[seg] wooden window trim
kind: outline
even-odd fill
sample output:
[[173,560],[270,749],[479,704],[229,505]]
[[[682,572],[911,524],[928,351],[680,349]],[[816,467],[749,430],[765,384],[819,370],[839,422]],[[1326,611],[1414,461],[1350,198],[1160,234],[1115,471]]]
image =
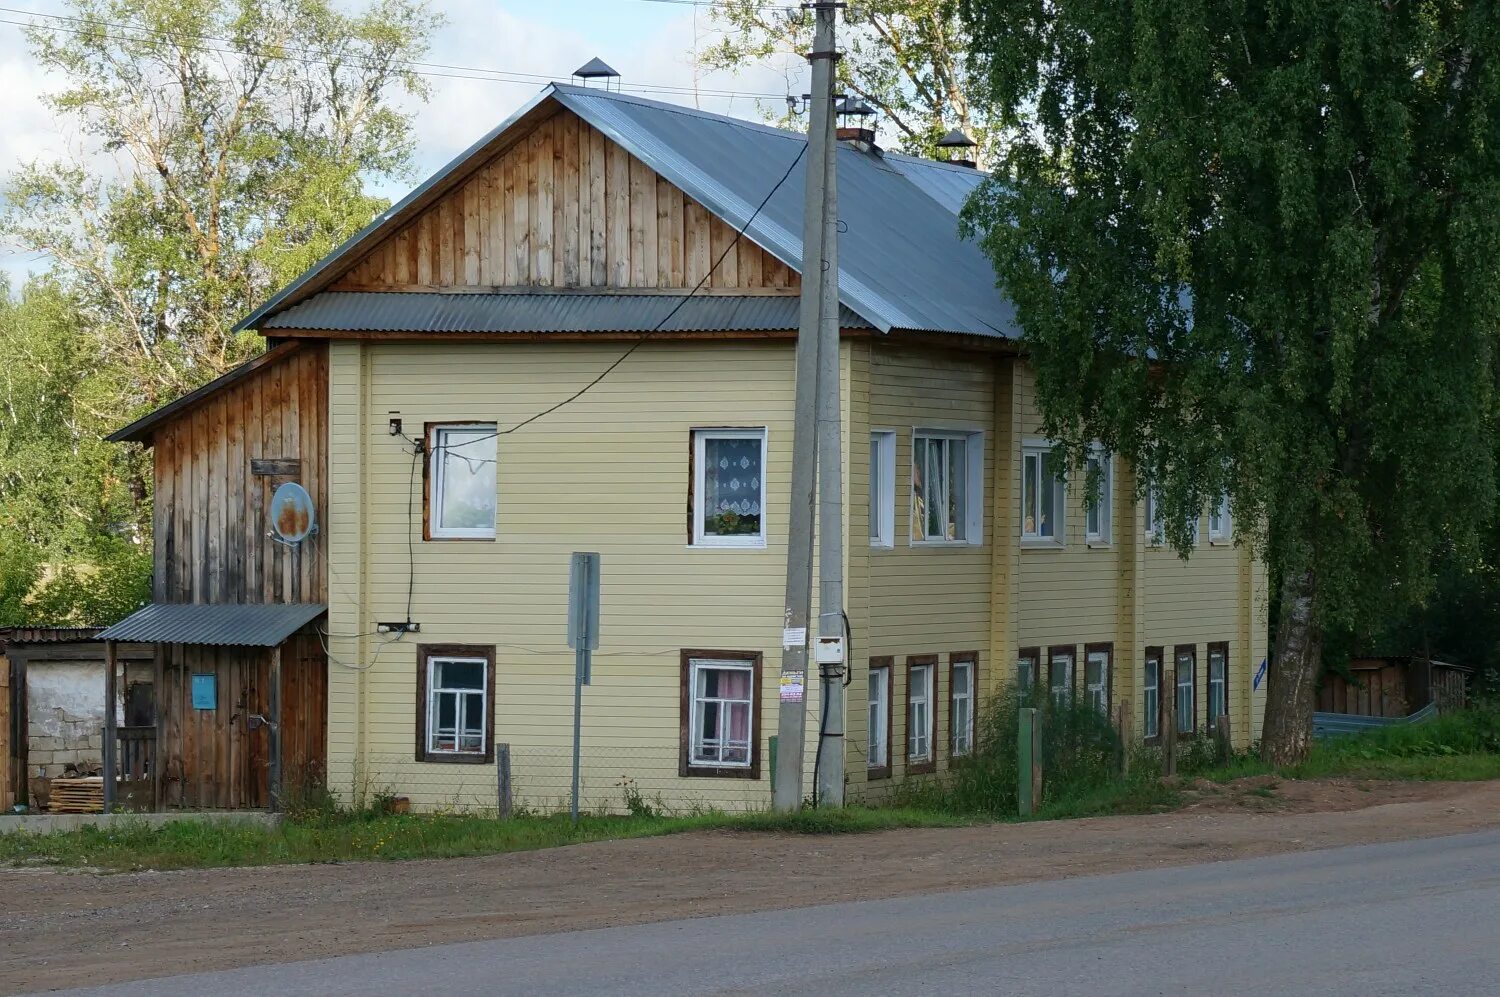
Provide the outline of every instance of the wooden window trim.
[[1047,703],[1051,704],[1051,689],[1052,661],[1058,654],[1065,654],[1071,656],[1071,674],[1069,678],[1071,694],[1075,701],[1078,696],[1078,672],[1079,662],[1078,645],[1052,645],[1047,647],[1047,668],[1046,672],[1047,682]]
[[893,716],[894,684],[894,664],[895,660],[893,656],[878,656],[869,658],[869,670],[885,669],[886,673],[886,756],[884,765],[867,767],[867,781],[890,779],[893,771],[893,749],[892,740],[894,731]]
[[1143,744],[1150,746],[1159,746],[1162,742],[1163,735],[1165,731],[1165,702],[1163,689],[1165,673],[1165,647],[1157,645],[1145,647],[1142,662],[1142,704],[1144,708],[1144,682],[1146,662],[1154,655],[1158,663],[1157,685],[1158,689],[1157,716],[1157,736],[1145,738],[1143,730]]
[[[426,763],[459,764],[493,764],[495,744],[496,686],[496,650],[494,645],[422,644],[417,646],[416,761]],[[483,755],[428,751],[428,675],[431,658],[483,658],[486,662],[486,684],[487,706],[485,722],[485,751]]]
[[[906,775],[930,774],[936,771],[939,739],[939,712],[934,701],[938,695],[937,671],[939,659],[937,654],[909,655],[906,664],[906,704],[905,715],[906,721],[903,735]],[[913,669],[922,666],[930,667],[931,685],[928,703],[930,717],[929,730],[930,758],[923,760],[913,760],[911,753],[911,727],[913,714],[910,693],[911,674]]]
[[[1084,666],[1081,671],[1086,685],[1086,666],[1087,658],[1091,653],[1102,652],[1106,655],[1105,676],[1105,716],[1113,723],[1113,702],[1112,693],[1114,681],[1114,669],[1113,654],[1114,646],[1112,642],[1097,642],[1084,645]],[[1086,697],[1087,693],[1086,687],[1083,692]]]
[[[1175,711],[1176,695],[1177,661],[1180,654],[1186,653],[1191,656],[1193,680],[1192,685],[1192,722],[1191,727],[1188,731],[1177,730],[1177,740],[1187,739],[1196,737],[1198,730],[1196,722],[1199,685],[1197,681],[1197,664],[1198,660],[1196,644],[1179,644],[1173,646],[1174,678],[1173,694]],[[1178,722],[1180,727],[1180,716],[1174,716],[1174,720]]]
[[[491,535],[480,537],[435,536],[432,529],[432,502],[433,474],[432,467],[436,433],[440,429],[469,426],[494,426],[498,431],[498,423],[492,420],[444,420],[424,423],[422,463],[422,537],[425,542],[447,543],[452,542],[465,542],[492,543],[497,540],[499,507],[497,498],[494,530]],[[498,486],[498,441],[496,452],[497,468],[497,490]]]
[[[1230,642],[1226,641],[1209,642],[1206,646],[1206,679],[1211,691],[1211,677],[1212,657],[1215,651],[1221,652],[1224,660],[1224,714],[1229,715],[1231,710],[1230,654],[1229,650]],[[1208,730],[1217,731],[1217,717],[1208,717]],[[1212,701],[1210,696],[1207,701]]]
[[1018,648],[1016,657],[1018,665],[1021,658],[1029,658],[1031,663],[1031,683],[1032,695],[1035,696],[1037,690],[1041,687],[1042,669],[1042,648],[1038,646],[1028,646]]
[[[679,778],[725,778],[759,780],[761,773],[760,744],[764,737],[762,724],[763,676],[763,656],[760,652],[739,650],[682,649],[680,653],[680,713]],[[692,663],[693,659],[714,659],[746,662],[752,667],[750,763],[748,767],[704,766],[691,764],[692,710]]]
[[[695,426],[689,430],[688,445],[687,546],[694,549],[723,550],[763,550],[767,548],[769,539],[768,497],[768,467],[770,456],[769,426]],[[728,438],[749,439],[757,434],[761,447],[760,477],[761,481],[761,522],[758,536],[735,540],[715,539],[699,532],[699,463],[697,453],[702,440],[705,447],[708,434],[731,434]]]
[[[979,651],[950,652],[949,656],[948,679],[949,677],[948,716],[949,729],[947,745],[950,761],[967,759],[975,755],[978,729],[979,676]],[[955,712],[954,675],[955,665],[966,664],[970,667],[970,690],[969,694],[970,708],[970,742],[969,751],[963,755],[955,755],[953,751],[953,740],[956,735]]]

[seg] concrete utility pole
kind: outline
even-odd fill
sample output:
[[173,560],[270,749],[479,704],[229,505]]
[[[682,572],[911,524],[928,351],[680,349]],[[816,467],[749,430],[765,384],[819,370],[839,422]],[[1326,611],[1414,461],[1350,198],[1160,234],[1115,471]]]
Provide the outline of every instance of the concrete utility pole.
[[[837,147],[835,117],[830,113],[826,126],[823,213],[824,238],[820,309],[817,397],[818,468],[819,622],[816,658],[821,678],[822,711],[817,748],[816,800],[820,806],[842,807],[844,803],[846,754],[844,678],[848,667],[844,617],[843,471],[837,215]],[[834,11],[828,11],[828,50],[834,49]]]
[[834,25],[836,3],[822,0],[812,5],[817,19],[814,48],[808,57],[812,67],[809,137],[805,168],[804,222],[799,327],[796,355],[794,431],[781,666],[779,685],[778,745],[773,796],[773,808],[782,812],[798,810],[802,803],[805,742],[808,630],[811,608],[813,526],[817,468],[816,431],[819,346],[825,265],[825,199],[833,131]]

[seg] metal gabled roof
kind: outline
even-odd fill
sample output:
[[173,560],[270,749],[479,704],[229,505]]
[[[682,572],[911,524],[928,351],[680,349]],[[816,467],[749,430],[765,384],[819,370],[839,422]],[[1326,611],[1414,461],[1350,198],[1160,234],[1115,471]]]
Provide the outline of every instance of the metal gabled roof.
[[[800,163],[752,223],[755,209],[805,145],[805,136],[755,123],[599,89],[554,84],[239,323],[235,330],[263,327],[275,314],[323,290],[341,271],[339,264],[357,259],[416,212],[465,179],[475,165],[507,144],[507,134],[549,114],[553,102],[572,111],[734,227],[748,226],[746,236],[800,273],[804,163]],[[840,301],[881,331],[896,329],[1014,338],[1020,333],[1012,304],[997,288],[994,271],[977,246],[959,238],[956,211],[984,175],[970,169],[891,154],[880,155],[842,146],[838,150],[840,220],[845,226],[839,245]]]
[[194,604],[152,603],[98,634],[97,639],[198,645],[274,647],[326,611],[326,605],[305,603],[283,604]]
[[[845,227],[839,241],[840,296],[843,303],[885,332],[896,329],[1014,338],[1020,334],[1012,304],[997,290],[994,270],[977,246],[959,238],[953,193],[938,197],[928,191],[947,188],[960,181],[919,171],[908,157],[887,158],[842,145],[838,149],[839,218]],[[736,228],[745,226],[748,237],[800,273],[804,166],[801,162],[753,221],[754,210],[804,146],[805,136],[745,121],[627,95],[559,84],[552,87],[558,101]],[[962,169],[933,163],[940,170]]]
[[[797,295],[735,295],[715,294],[686,297],[682,294],[365,292],[332,292],[324,291],[275,315],[264,324],[264,330],[349,331],[427,333],[512,333],[665,332],[777,331],[797,329],[799,302]],[[868,323],[844,307],[841,322],[843,328],[869,328]]]

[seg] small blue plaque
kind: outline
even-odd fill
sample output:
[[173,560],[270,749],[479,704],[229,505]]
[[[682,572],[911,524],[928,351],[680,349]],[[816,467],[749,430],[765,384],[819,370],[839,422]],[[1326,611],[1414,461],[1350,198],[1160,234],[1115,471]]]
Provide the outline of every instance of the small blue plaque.
[[216,674],[211,673],[198,673],[191,676],[191,684],[192,705],[195,710],[215,710],[217,703]]

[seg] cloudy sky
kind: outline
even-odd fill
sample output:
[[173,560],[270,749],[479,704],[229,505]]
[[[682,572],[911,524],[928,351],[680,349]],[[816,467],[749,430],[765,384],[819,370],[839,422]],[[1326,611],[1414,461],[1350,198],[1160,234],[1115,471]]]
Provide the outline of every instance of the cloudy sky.
[[[708,11],[686,3],[645,0],[430,0],[449,22],[434,37],[432,49],[424,61],[567,79],[571,71],[597,55],[621,72],[626,84],[654,84],[746,93],[786,93],[786,72],[801,72],[795,64],[755,68],[735,76],[695,73],[693,52],[712,43],[714,31]],[[42,104],[41,95],[59,88],[61,82],[42,73],[30,56],[21,27],[13,22],[29,20],[28,14],[66,14],[63,0],[0,0],[0,94],[4,94],[4,113],[0,117],[0,178],[23,162],[53,159],[78,146],[80,138]],[[433,96],[417,115],[418,171],[426,176],[508,116],[543,85],[432,77]],[[760,116],[753,97],[702,96],[695,99],[704,109],[753,118]],[[13,287],[26,272],[44,268],[44,262],[0,244],[0,270],[10,274]],[[696,96],[686,93],[651,95],[659,99],[692,105]],[[397,189],[384,192],[395,198],[406,191]]]

